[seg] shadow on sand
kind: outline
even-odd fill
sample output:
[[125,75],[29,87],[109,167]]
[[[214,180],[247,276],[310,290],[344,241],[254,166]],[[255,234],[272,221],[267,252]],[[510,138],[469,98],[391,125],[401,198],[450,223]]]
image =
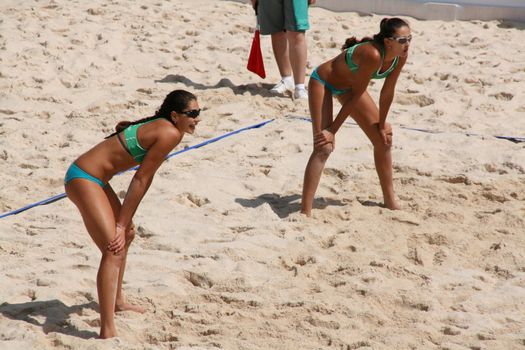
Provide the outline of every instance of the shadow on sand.
[[[70,314],[82,314],[83,309],[88,308],[98,311],[98,304],[93,301],[80,305],[68,306],[56,299],[55,300],[39,301],[15,304],[4,303],[0,305],[0,313],[9,318],[15,320],[23,321],[41,327],[44,333],[56,332],[85,339],[94,338],[98,338],[98,333],[84,330],[79,330],[69,322]],[[42,317],[46,320],[40,321]]]
[[508,29],[512,29],[513,28],[519,30],[525,30],[525,22],[514,21],[508,20],[500,20],[498,24],[497,23],[498,28]]
[[[252,199],[245,199],[239,198],[235,199],[235,202],[240,204],[245,207],[255,208],[267,203],[275,214],[279,216],[279,218],[286,218],[292,213],[300,211],[300,200],[301,196],[297,194],[293,195],[284,196],[274,193],[266,193]],[[342,201],[323,198],[315,198],[313,207],[316,209],[323,209],[329,206],[342,206],[346,205]]]
[[233,84],[230,80],[226,78],[222,78],[217,84],[213,85],[207,85],[195,82],[190,79],[178,74],[174,75],[170,74],[160,80],[155,80],[156,83],[181,83],[189,87],[191,87],[197,90],[203,90],[221,88],[229,88],[237,95],[241,95],[247,92],[253,95],[259,95],[265,97],[269,97],[274,96],[269,91],[274,85],[268,84],[256,84],[256,83],[241,85],[237,85]]

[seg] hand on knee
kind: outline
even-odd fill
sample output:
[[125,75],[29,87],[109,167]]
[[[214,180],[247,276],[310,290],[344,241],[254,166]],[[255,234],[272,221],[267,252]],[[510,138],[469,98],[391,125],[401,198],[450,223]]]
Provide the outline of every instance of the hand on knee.
[[392,145],[393,135],[393,131],[391,125],[392,124],[386,123],[385,124],[384,128],[380,128],[379,123],[378,123],[374,125],[376,125],[379,136],[378,138],[373,141],[374,148],[378,148],[382,147],[386,149],[386,150],[390,149]]
[[324,161],[326,161],[332,152],[333,152],[334,148],[333,144],[329,143],[322,146],[315,147],[314,150],[314,154],[320,158]]
[[386,134],[387,144],[389,148],[392,146],[393,136],[393,131],[392,127],[390,123],[385,123],[385,130]]
[[136,233],[135,229],[135,225],[132,223],[126,231],[125,236],[126,246],[130,246],[128,245],[134,240]]

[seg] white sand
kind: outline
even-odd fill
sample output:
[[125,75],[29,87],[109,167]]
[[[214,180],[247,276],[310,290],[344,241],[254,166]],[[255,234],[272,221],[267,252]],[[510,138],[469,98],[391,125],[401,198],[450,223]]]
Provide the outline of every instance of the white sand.
[[[268,95],[266,89],[279,79],[267,36],[262,40],[268,78],[263,81],[245,69],[255,19],[249,5],[226,1],[92,1],[88,2],[2,0],[0,7],[0,154],[2,169],[1,214],[63,192],[63,176],[70,162],[109,133],[117,121],[151,115],[169,91],[181,88],[195,92],[204,111],[196,136],[187,136],[178,149],[275,117],[273,122],[174,157],[161,167],[135,218],[140,231],[130,251],[124,288],[129,298],[147,308],[146,314],[121,313],[116,317],[120,338],[104,341],[96,339],[99,323],[95,278],[100,254],[86,232],[75,206],[66,199],[0,220],[0,348],[5,349],[407,349],[524,349],[525,343],[525,144],[498,139],[490,135],[525,136],[525,25],[496,22],[451,22],[410,20],[414,36],[411,55],[399,82],[389,118],[395,129],[395,188],[404,210],[395,212],[380,208],[381,194],[373,163],[371,146],[361,131],[352,125],[342,128],[317,193],[313,218],[307,219],[298,213],[303,173],[311,147],[311,124],[289,116],[308,117],[307,103]],[[335,55],[346,37],[375,34],[381,17],[332,12],[313,7],[308,37],[309,69]],[[125,191],[132,172],[113,179],[116,191]],[[410,130],[405,127],[444,131],[438,135]],[[382,84],[376,82],[370,89],[376,97]]]

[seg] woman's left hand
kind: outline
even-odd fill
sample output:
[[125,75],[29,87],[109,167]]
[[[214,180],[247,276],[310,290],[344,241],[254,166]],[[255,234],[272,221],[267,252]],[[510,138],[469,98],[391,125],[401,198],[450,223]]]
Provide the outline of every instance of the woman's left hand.
[[332,144],[332,147],[335,147],[335,136],[333,133],[326,129],[325,129],[321,131],[321,132],[314,135],[314,148],[319,148],[324,146],[328,144]]
[[126,228],[118,224],[116,226],[116,233],[114,238],[109,242],[108,246],[108,250],[113,252],[114,254],[118,254],[124,248],[126,241],[125,236],[126,232]]
[[385,124],[382,128],[380,124],[376,124],[378,125],[378,129],[384,144],[388,146],[391,146],[392,144],[392,139],[393,133],[391,125],[387,123],[385,123]]

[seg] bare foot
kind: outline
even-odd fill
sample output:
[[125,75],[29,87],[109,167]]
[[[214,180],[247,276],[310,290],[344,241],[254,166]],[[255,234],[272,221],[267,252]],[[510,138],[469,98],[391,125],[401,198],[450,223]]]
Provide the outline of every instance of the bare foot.
[[307,217],[311,217],[311,211],[309,211],[301,210],[301,214],[305,215]]
[[118,336],[116,331],[113,327],[113,329],[105,329],[107,330],[101,329],[101,331],[99,337],[99,339],[108,339],[113,337],[117,337]]
[[384,206],[389,209],[392,210],[400,210],[401,208],[396,201],[394,201],[387,203],[385,200]]
[[146,309],[143,308],[137,305],[132,304],[127,302],[116,302],[115,307],[115,312],[124,311],[130,311],[140,313],[145,313]]

